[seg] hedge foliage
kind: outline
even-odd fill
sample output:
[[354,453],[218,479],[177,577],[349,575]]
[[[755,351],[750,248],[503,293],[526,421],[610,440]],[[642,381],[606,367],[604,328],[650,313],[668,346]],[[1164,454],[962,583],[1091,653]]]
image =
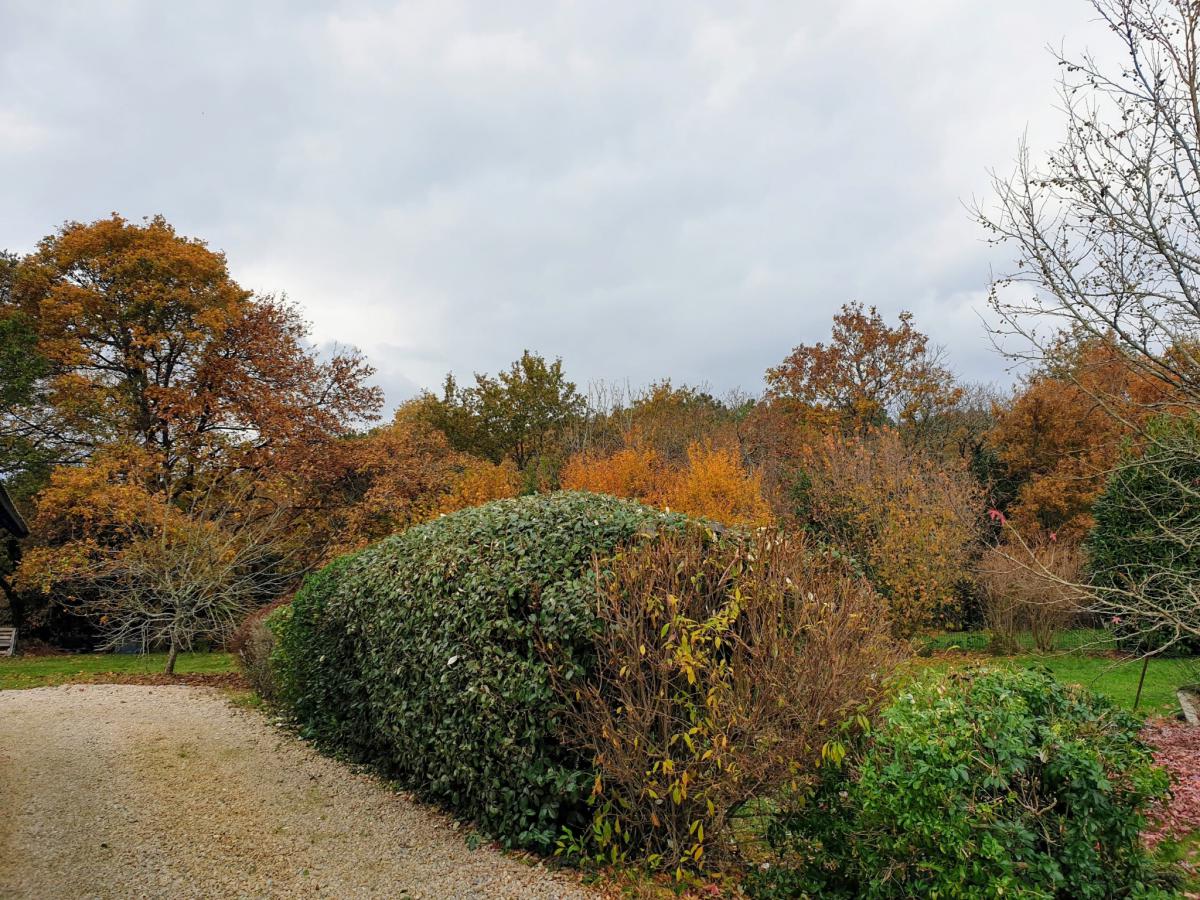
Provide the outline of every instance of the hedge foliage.
[[1045,672],[985,669],[929,677],[902,692],[884,712],[874,735],[837,767],[829,767],[807,804],[777,818],[769,835],[781,858],[756,875],[753,893],[758,898],[811,896],[868,898],[941,897],[1101,898],[1156,895],[1149,858],[1139,839],[1147,807],[1167,791],[1166,774],[1154,767],[1151,750],[1138,739],[1139,721],[1086,691],[1064,686]]
[[562,708],[553,680],[579,678],[588,670],[595,628],[593,559],[607,557],[640,534],[681,524],[685,518],[610,497],[577,493],[560,493],[503,500],[457,512],[399,534],[337,561],[308,579],[292,604],[271,617],[278,640],[275,661],[283,698],[309,736],[354,758],[375,763],[427,799],[444,804],[509,845],[550,851],[563,826],[583,825],[593,774],[587,760],[560,742]]
[[[1147,424],[1145,448],[1127,446],[1093,509],[1095,524],[1084,544],[1095,585],[1128,593],[1113,606],[1130,609],[1111,624],[1123,646],[1135,651],[1155,650],[1178,639],[1175,630],[1160,623],[1176,620],[1200,629],[1200,613],[1194,601],[1194,584],[1200,568],[1200,421],[1193,417],[1162,416]],[[1194,653],[1200,650],[1200,640],[1186,637],[1176,649]],[[1140,605],[1149,611],[1143,618],[1135,614]]]

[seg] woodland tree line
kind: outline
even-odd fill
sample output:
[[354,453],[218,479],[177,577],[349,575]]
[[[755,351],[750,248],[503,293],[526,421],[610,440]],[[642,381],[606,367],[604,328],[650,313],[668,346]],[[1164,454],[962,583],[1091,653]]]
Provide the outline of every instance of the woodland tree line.
[[1086,55],[1060,59],[1066,134],[1057,150],[1036,162],[1023,146],[1015,172],[995,177],[994,201],[976,211],[977,222],[1014,263],[991,287],[998,347],[1025,368],[1012,390],[959,382],[908,312],[889,322],[873,308],[850,302],[834,315],[829,339],[799,346],[766,370],[762,395],[715,396],[702,386],[660,381],[645,387],[573,383],[564,362],[527,351],[504,371],[446,383],[403,404],[386,423],[370,363],[354,350],[317,353],[300,310],[284,297],[254,293],[233,281],[225,257],[156,218],[65,223],[24,256],[0,254],[0,474],[30,520],[32,536],[0,560],[6,616],[21,628],[57,643],[184,647],[221,638],[248,610],[288,594],[304,572],[335,556],[432,517],[501,497],[566,489],[606,492],[735,526],[771,525],[799,531],[850,559],[885,598],[897,633],[985,620],[1000,634],[1085,614],[1119,628],[1141,650],[1200,640],[1200,425],[1200,124],[1200,80],[1195,63],[1200,14],[1194,4],[1153,0],[1093,0],[1093,7],[1129,57],[1115,72]]
[[[1079,542],[1093,525],[1093,506],[1144,408],[1169,394],[1162,382],[1143,376],[1111,335],[1065,334],[1012,393],[958,382],[907,312],[890,323],[874,309],[848,303],[835,315],[828,340],[800,346],[766,373],[764,394],[718,397],[701,387],[661,381],[639,390],[604,382],[580,389],[562,363],[527,351],[506,370],[419,395],[378,425],[383,400],[367,360],[353,350],[322,357],[308,342],[308,329],[295,304],[244,289],[231,278],[224,257],[157,218],[135,224],[116,215],[90,224],[67,223],[26,256],[4,255],[0,278],[4,434],[0,467],[32,525],[32,537],[5,561],[3,587],[13,623],[55,642],[190,646],[196,639],[216,640],[249,610],[288,592],[302,573],[334,556],[441,514],[496,498],[563,489],[607,493],[737,526],[777,525],[809,531],[855,559],[886,598],[901,633],[979,619],[982,554],[1011,525],[1029,545]],[[1098,400],[1094,391],[1129,400],[1126,425]],[[179,607],[202,610],[211,627],[180,622]]]

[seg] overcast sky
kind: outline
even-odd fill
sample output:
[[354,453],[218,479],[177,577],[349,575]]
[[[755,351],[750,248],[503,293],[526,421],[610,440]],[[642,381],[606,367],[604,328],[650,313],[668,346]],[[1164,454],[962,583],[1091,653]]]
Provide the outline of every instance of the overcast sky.
[[893,315],[909,308],[964,378],[1006,380],[979,321],[991,267],[1007,261],[986,246],[962,203],[988,195],[988,169],[1010,170],[1021,132],[1045,148],[1060,134],[1049,43],[1098,49],[1108,44],[1084,0],[791,0],[787,2],[432,2],[319,4],[286,0],[207,0],[203,2],[0,0],[0,247],[24,251],[66,219],[89,221],[116,210],[131,219],[162,212],[180,231],[225,251],[236,279],[259,292],[285,292],[305,308],[317,341],[356,344],[370,356],[392,403],[440,382],[445,372],[495,371],[527,348],[563,357],[574,380],[659,378],[759,391],[763,372],[797,344],[824,338],[836,308],[854,298]]

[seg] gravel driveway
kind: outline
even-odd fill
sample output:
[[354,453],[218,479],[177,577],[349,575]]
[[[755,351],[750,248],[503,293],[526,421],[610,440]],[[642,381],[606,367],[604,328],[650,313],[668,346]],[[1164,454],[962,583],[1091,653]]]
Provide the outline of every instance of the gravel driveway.
[[565,875],[522,863],[486,847],[471,851],[450,819],[314,751],[255,712],[233,709],[219,692],[206,688],[117,685],[72,686],[0,692],[0,897],[268,897],[583,898],[595,896]]

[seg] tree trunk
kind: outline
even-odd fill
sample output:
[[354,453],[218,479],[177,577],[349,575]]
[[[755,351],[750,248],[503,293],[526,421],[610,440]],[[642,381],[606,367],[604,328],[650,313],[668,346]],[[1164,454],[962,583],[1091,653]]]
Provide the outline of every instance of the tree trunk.
[[178,652],[178,647],[174,639],[172,639],[170,646],[165,668],[165,675],[175,675],[174,671]]
[[[9,604],[11,613],[11,624],[20,631],[24,628],[25,621],[23,600],[10,581],[8,577],[0,576],[0,589],[4,594]],[[10,537],[6,545],[10,568],[15,572],[21,558],[21,550],[20,545],[16,539]]]
[[0,589],[7,599],[10,609],[12,626],[20,631],[25,627],[24,605],[22,599],[6,578],[0,576]]

